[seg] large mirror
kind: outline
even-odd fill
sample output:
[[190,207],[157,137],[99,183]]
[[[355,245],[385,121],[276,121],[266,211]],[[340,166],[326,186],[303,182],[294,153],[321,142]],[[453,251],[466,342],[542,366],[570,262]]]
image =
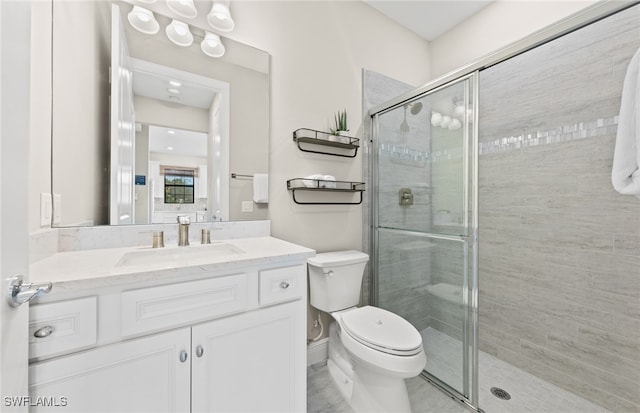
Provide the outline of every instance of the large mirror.
[[268,173],[269,123],[269,53],[223,37],[225,53],[216,59],[203,53],[199,44],[208,29],[204,18],[211,8],[211,1],[195,1],[199,17],[185,20],[194,36],[193,44],[185,48],[168,40],[165,30],[175,16],[160,2],[148,5],[160,27],[157,34],[146,34],[133,29],[127,18],[134,5],[127,2],[53,0],[52,41],[52,192],[58,205],[54,226],[72,226],[163,223],[175,222],[177,215],[190,215],[192,222],[230,220],[259,220],[268,218],[268,202],[254,202],[253,175]]

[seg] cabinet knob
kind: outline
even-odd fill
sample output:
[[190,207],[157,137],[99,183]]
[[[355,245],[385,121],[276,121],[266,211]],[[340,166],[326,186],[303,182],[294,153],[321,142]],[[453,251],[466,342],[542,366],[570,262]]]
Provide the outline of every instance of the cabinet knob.
[[280,286],[282,289],[286,289],[290,287],[290,283],[286,281],[282,281],[280,284]]
[[196,356],[198,357],[202,357],[204,353],[204,348],[200,345],[199,344],[196,348]]
[[53,330],[52,326],[47,325],[40,328],[33,333],[34,337],[39,338],[44,338],[52,334]]
[[180,363],[181,362],[186,362],[188,358],[188,353],[184,350],[182,350],[179,354]]

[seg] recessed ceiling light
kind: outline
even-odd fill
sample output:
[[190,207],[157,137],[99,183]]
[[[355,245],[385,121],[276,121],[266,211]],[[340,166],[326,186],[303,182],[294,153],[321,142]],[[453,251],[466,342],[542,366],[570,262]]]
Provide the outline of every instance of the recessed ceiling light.
[[182,83],[176,80],[170,80],[169,83],[172,87],[181,87],[182,85]]
[[167,150],[171,150],[170,151],[174,149],[172,146],[168,146],[167,149]]
[[174,88],[168,88],[167,91],[168,92],[171,94],[172,94],[176,95],[181,93],[182,92],[178,89]]
[[175,131],[171,130],[168,130],[167,133],[169,134],[173,134],[171,135],[175,134]]

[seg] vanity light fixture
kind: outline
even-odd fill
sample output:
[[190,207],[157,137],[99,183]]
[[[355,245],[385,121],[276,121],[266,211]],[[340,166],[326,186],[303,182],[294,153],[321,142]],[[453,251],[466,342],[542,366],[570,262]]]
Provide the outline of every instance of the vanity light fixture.
[[175,44],[179,46],[186,47],[190,46],[193,42],[193,36],[189,29],[189,26],[185,23],[175,19],[173,19],[171,23],[166,27],[165,31],[168,38]]
[[448,129],[451,130],[456,130],[461,128],[462,124],[460,120],[456,118],[452,118],[450,124],[448,125]]
[[195,18],[197,15],[197,11],[194,4],[193,0],[166,0],[166,4],[171,11],[182,17],[187,18]]
[[434,111],[431,116],[431,125],[434,126],[440,126],[443,117],[442,114],[439,113]]
[[453,102],[453,110],[456,115],[464,115],[465,111],[464,101],[460,99],[454,99]]
[[137,30],[143,33],[153,35],[151,34],[156,34],[159,30],[159,24],[156,20],[153,14],[150,10],[143,8],[139,6],[134,6],[132,10],[128,14],[128,19],[131,25]]
[[207,16],[207,21],[211,27],[219,31],[225,32],[229,32],[233,30],[235,26],[234,20],[232,19],[231,14],[229,8],[229,0],[223,0],[219,1],[214,1],[211,10]]
[[205,32],[205,36],[201,43],[201,50],[207,55],[211,57],[219,57],[223,56],[225,52],[225,48],[220,39],[219,35],[209,32]]

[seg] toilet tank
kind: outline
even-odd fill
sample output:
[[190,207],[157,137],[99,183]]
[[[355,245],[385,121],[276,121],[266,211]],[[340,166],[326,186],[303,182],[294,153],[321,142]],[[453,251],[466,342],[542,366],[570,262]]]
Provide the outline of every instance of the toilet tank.
[[337,311],[358,305],[360,298],[361,284],[365,266],[368,260],[368,255],[359,251],[349,250],[324,253],[318,254],[314,257],[308,259],[308,264],[310,299],[310,303],[313,307],[326,312]]

